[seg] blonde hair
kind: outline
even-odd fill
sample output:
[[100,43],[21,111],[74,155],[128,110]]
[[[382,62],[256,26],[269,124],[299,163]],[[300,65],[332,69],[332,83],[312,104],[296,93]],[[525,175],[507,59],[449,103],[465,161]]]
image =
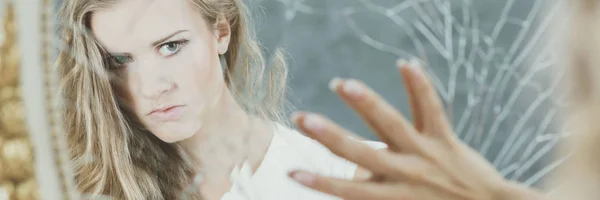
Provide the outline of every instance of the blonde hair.
[[[116,0],[65,0],[60,8],[58,19],[60,23],[59,31],[64,47],[59,54],[56,65],[61,81],[64,121],[77,187],[80,192],[95,195],[106,195],[118,199],[181,199],[182,190],[190,184],[194,174],[192,163],[177,144],[167,144],[149,133],[124,106],[118,99],[105,67],[106,63],[106,54],[90,32],[90,16],[95,11],[113,5]],[[225,80],[231,92],[241,106],[249,113],[274,121],[283,121],[282,115],[287,69],[282,52],[276,51],[270,69],[265,72],[265,60],[249,24],[247,9],[241,0],[188,0],[202,13],[208,25],[216,25],[221,16],[231,24],[231,39],[228,52],[224,55],[227,63]]]

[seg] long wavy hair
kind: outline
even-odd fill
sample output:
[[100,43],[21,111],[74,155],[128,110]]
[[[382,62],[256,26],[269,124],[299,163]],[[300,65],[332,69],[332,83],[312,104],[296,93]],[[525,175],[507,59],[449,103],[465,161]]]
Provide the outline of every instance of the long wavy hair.
[[[191,161],[177,144],[168,144],[149,133],[119,99],[116,94],[115,83],[112,83],[106,68],[108,64],[107,55],[92,34],[90,27],[90,19],[93,12],[111,6],[118,0],[64,0],[58,13],[59,33],[63,47],[60,52],[55,66],[60,76],[63,123],[67,137],[76,186],[78,191],[91,196],[105,195],[118,199],[179,199],[185,187],[191,184],[195,172]],[[208,25],[215,29],[219,17],[223,17],[229,22],[231,29],[231,38],[228,52],[224,55],[227,65],[225,72],[225,82],[240,106],[249,113],[273,121],[282,121],[287,72],[287,68],[282,51],[276,51],[269,71],[265,70],[265,60],[250,24],[247,8],[240,0],[188,0],[203,16]]]

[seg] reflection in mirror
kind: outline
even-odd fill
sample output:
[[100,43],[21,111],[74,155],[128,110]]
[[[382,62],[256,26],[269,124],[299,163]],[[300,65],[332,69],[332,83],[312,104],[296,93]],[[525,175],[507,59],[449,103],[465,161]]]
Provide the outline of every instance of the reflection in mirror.
[[[270,199],[285,196],[297,196],[301,199],[333,199],[328,196],[303,190],[285,176],[293,168],[305,168],[341,178],[352,178],[356,166],[335,156],[290,127],[286,117],[293,108],[284,103],[289,101],[299,109],[321,112],[365,138],[375,139],[360,119],[326,88],[327,82],[337,76],[360,79],[372,86],[404,113],[408,113],[407,97],[398,89],[399,81],[392,66],[397,58],[417,58],[425,63],[452,120],[455,132],[467,143],[483,154],[508,179],[535,186],[565,159],[552,158],[550,152],[565,134],[552,125],[556,120],[561,102],[551,98],[560,80],[551,78],[550,68],[555,62],[551,51],[553,43],[542,40],[542,34],[549,29],[559,6],[542,0],[513,1],[423,0],[388,1],[306,0],[263,0],[259,1],[223,0],[197,0],[192,10],[186,1],[146,0],[116,1],[109,6],[95,7],[92,1],[59,1],[46,1],[46,9],[60,11],[59,16],[47,15],[46,35],[50,35],[49,50],[43,57],[49,85],[46,89],[53,100],[49,112],[55,148],[57,152],[62,193],[69,194],[76,190],[89,194],[103,194],[115,199],[165,198],[246,199]],[[99,9],[85,12],[88,6]]]
[[[271,151],[273,132],[288,131],[281,111],[287,69],[282,53],[270,49],[272,61],[266,60],[251,28],[248,11],[242,1],[167,1],[163,0],[141,1],[118,1],[103,8],[100,1],[64,1],[60,3],[57,20],[59,52],[56,64],[61,102],[60,111],[78,190],[91,195],[103,194],[116,199],[164,198],[170,199],[203,197],[209,199],[240,197],[253,198],[254,190],[243,189],[253,184],[237,184],[251,173],[259,173],[268,161],[267,150]],[[285,178],[285,173],[281,172],[278,179]],[[99,9],[86,10],[87,6]],[[182,193],[182,188],[192,188]]]

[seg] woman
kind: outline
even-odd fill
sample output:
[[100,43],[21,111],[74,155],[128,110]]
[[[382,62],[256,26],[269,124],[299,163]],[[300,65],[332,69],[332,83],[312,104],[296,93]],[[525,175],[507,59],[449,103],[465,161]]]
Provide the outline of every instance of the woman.
[[[357,171],[355,165],[334,155],[317,143],[280,124],[286,75],[286,68],[280,53],[266,78],[267,82],[263,83],[264,62],[249,25],[246,10],[241,0],[65,0],[60,11],[61,32],[65,45],[56,63],[62,80],[65,126],[79,190],[92,196],[105,195],[118,199],[178,199],[188,194],[187,190],[191,187],[192,195],[206,199],[239,199],[243,197],[259,199],[333,199],[334,197],[305,189],[291,181],[285,174],[292,168],[300,168],[343,179],[351,179]],[[249,182],[241,186],[230,180],[233,171],[238,171],[240,165],[255,175],[241,179]],[[192,182],[195,176],[203,179],[198,192]]]

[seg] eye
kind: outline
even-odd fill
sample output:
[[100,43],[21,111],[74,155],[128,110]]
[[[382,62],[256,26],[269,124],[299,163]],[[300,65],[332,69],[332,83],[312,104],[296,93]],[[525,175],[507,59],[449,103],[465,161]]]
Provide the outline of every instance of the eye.
[[177,41],[173,42],[169,42],[164,44],[160,46],[159,47],[158,51],[161,56],[170,56],[176,53],[181,49],[182,43],[181,41]]
[[116,64],[123,65],[130,61],[131,58],[128,56],[118,55],[120,56],[113,56],[113,60],[114,60]]
[[112,55],[110,58],[110,68],[120,68],[124,66],[128,63],[132,61],[132,60],[131,56],[127,55]]

